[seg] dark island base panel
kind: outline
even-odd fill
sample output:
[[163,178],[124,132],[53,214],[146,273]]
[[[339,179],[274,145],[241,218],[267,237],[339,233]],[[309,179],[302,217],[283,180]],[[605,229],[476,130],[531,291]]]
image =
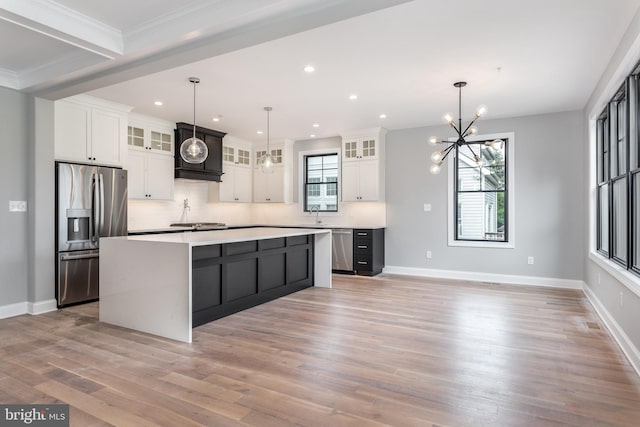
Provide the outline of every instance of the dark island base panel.
[[288,237],[194,247],[192,254],[192,326],[194,327],[298,291],[313,286],[314,268],[314,235]]

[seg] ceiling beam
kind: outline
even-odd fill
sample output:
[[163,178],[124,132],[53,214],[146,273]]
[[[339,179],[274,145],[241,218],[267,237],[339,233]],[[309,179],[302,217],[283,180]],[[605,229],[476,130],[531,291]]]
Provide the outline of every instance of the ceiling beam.
[[[139,77],[212,57],[301,32],[408,2],[413,0],[371,0],[363,1],[341,0],[305,0],[296,2],[284,1],[288,4],[298,6],[282,10],[276,7],[256,20],[242,20],[229,28],[223,26],[224,30],[212,34],[196,35],[192,38],[181,39],[170,46],[166,44],[159,50],[152,50],[143,53],[130,52],[119,58],[67,75],[63,82],[57,81],[32,86],[26,90],[37,96],[49,99],[58,99],[89,91]],[[141,42],[137,49],[144,49],[148,41],[136,40],[134,36],[130,35],[132,43]]]
[[120,31],[92,18],[79,13],[71,9],[49,0],[3,0],[0,4],[0,19],[14,24],[84,50],[109,59],[113,59],[123,54],[123,38]]

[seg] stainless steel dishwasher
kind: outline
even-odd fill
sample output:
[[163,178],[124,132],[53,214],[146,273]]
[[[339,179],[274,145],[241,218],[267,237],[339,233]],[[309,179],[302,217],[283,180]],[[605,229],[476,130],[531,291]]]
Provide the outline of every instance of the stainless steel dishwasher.
[[335,270],[348,271],[353,272],[353,229],[332,229],[332,269]]

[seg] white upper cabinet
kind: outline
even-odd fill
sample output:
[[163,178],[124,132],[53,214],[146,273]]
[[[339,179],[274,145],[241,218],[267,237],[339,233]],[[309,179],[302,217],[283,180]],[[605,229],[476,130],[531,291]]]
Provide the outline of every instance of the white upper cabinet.
[[219,185],[219,201],[224,202],[252,202],[252,148],[251,143],[227,135],[223,141],[223,171],[222,180]]
[[266,146],[257,146],[255,149],[253,179],[253,201],[256,203],[290,203],[292,199],[291,172],[292,168],[293,142],[286,139],[284,143],[271,143],[269,149],[274,160],[274,171],[271,173],[265,173],[261,171],[259,164],[260,159],[266,154]]
[[386,129],[381,128],[374,128],[342,134],[342,202],[384,201],[384,154]]
[[162,154],[173,156],[174,152],[174,133],[175,125],[174,123],[151,117],[133,113],[128,116],[127,137],[127,144],[129,149],[150,151]]
[[155,200],[173,200],[174,172],[174,162],[173,123],[147,116],[136,114],[130,114],[127,129],[127,136],[128,154],[125,167],[128,171],[128,197],[132,199]]
[[127,121],[127,114],[131,107],[114,103],[97,98],[84,95],[79,95],[54,102],[54,151],[56,160],[114,166],[122,166],[126,157]]

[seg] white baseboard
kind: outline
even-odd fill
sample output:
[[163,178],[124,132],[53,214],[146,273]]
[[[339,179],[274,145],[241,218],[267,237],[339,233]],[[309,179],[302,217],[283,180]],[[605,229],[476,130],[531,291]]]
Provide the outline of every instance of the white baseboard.
[[511,284],[541,286],[568,289],[577,289],[581,290],[585,287],[585,283],[581,280],[577,280],[528,276],[510,275],[476,272],[470,272],[447,270],[418,268],[395,266],[388,266],[383,269],[383,273],[448,279],[498,283]]
[[19,302],[21,303],[7,304],[9,305],[0,306],[0,319],[12,317],[28,313],[27,312],[27,302]]
[[638,375],[640,375],[640,351],[635,346],[624,331],[589,287],[585,285],[583,290],[589,301],[596,311],[608,329],[615,340],[626,356]]
[[41,301],[33,303],[29,302],[28,305],[28,314],[36,315],[57,310],[57,303],[56,299],[51,299],[49,300]]
[[57,303],[55,299],[52,299],[33,303],[31,302],[22,302],[0,306],[0,319],[12,317],[25,314],[35,315],[57,310]]

